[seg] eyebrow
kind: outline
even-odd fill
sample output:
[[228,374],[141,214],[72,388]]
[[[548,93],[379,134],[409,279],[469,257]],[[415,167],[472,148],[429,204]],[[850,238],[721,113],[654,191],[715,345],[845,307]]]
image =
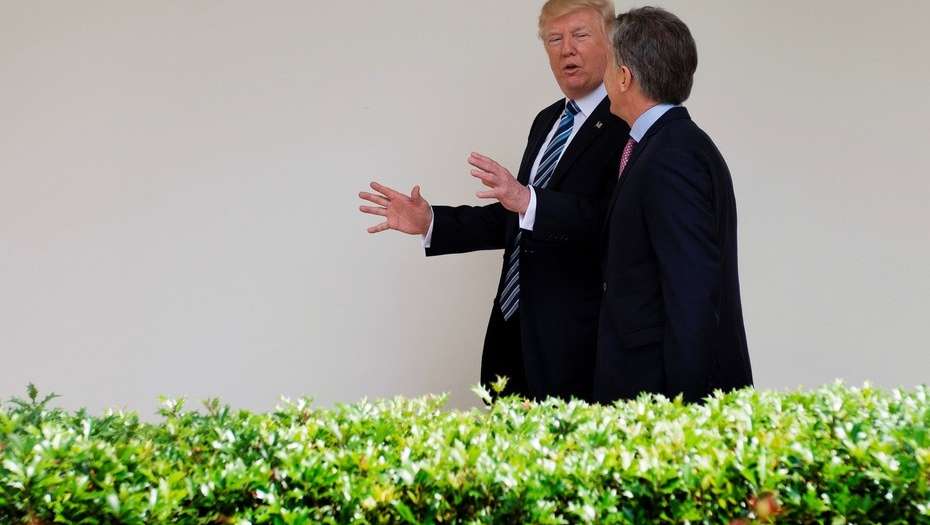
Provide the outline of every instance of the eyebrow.
[[[576,26],[566,31],[567,34],[574,34],[581,31],[586,31],[590,32],[591,28],[587,26]],[[556,36],[561,36],[564,34],[561,32],[557,32],[553,31],[546,34],[546,38],[550,38]]]

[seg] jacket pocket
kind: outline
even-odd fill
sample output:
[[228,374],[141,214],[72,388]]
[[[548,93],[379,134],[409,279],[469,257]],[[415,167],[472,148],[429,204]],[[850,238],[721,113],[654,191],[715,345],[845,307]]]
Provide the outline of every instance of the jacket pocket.
[[659,342],[663,340],[664,330],[664,326],[653,326],[625,333],[620,336],[620,346],[624,349],[628,349]]

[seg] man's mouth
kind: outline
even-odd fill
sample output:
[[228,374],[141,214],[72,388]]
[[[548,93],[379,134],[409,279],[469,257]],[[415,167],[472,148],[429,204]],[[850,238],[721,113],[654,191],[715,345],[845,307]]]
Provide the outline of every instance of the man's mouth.
[[576,73],[581,70],[581,66],[574,64],[568,64],[563,67],[563,72],[569,75],[571,75]]

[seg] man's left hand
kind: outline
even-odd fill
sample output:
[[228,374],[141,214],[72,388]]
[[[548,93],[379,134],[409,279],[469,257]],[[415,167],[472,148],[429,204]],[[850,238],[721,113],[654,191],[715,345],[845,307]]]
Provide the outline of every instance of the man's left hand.
[[530,192],[529,188],[519,183],[511,173],[491,158],[472,152],[468,159],[468,163],[475,168],[471,171],[471,175],[481,180],[483,184],[491,189],[475,193],[477,197],[496,199],[508,210],[522,214],[526,212],[530,202]]

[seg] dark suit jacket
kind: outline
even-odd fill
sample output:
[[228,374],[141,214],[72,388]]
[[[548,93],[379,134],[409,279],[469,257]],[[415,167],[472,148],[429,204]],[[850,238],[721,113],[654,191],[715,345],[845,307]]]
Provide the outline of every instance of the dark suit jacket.
[[[630,131],[627,125],[609,112],[609,101],[606,97],[588,118],[566,149],[546,189],[536,189],[537,209],[533,231],[523,231],[520,258],[520,330],[523,362],[529,391],[519,393],[535,398],[553,397],[591,399],[598,316],[601,295],[600,264],[600,238],[604,215],[615,183],[623,137]],[[483,250],[504,249],[503,262],[510,256],[518,228],[518,215],[496,203],[488,206],[434,207],[434,228],[427,256]],[[518,174],[518,181],[527,184],[532,166],[549,132],[564,109],[564,99],[541,111],[533,122]],[[494,302],[482,359],[481,383],[489,383],[497,373],[493,352],[501,352],[502,320],[494,316],[503,283],[504,264]]]
[[599,403],[634,397],[641,392],[663,393],[671,397],[681,393],[686,401],[698,401],[717,388],[728,390],[753,384],[742,313],[737,268],[737,237],[736,208],[731,177],[725,161],[709,137],[692,121],[686,108],[676,106],[663,115],[637,144],[614,194],[605,224],[605,245],[603,267],[603,293],[596,363],[595,398]]

